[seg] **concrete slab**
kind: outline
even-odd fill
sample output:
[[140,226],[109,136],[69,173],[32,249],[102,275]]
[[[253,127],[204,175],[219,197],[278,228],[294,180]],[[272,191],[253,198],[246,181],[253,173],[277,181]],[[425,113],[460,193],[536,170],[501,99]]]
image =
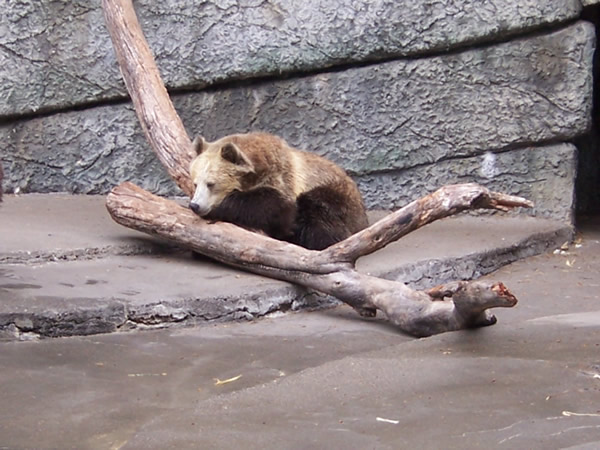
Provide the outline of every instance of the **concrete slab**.
[[[191,253],[114,224],[104,209],[104,196],[28,195],[7,197],[0,213],[0,340],[96,334],[136,328],[150,328],[260,317],[278,311],[296,310],[304,307],[331,306],[335,299],[285,283],[232,269],[204,258],[193,258]],[[571,227],[561,223],[531,217],[491,216],[462,216],[434,223],[359,261],[358,268],[363,272],[404,281],[419,288],[455,279],[470,279],[490,272],[512,261],[558,247],[572,236]]]
[[600,280],[600,222],[584,233],[580,247],[573,246],[559,254],[547,254],[514,263],[493,274],[493,279],[504,281],[520,300],[516,308],[496,311],[499,321],[494,327],[445,334],[423,339],[412,339],[400,334],[383,321],[361,319],[344,306],[332,310],[297,313],[245,323],[212,324],[202,327],[0,343],[0,425],[0,446],[8,448],[229,449],[312,448],[435,449],[522,448],[533,449],[566,448],[590,449],[600,447]]
[[20,196],[6,195],[0,211],[0,264],[24,263],[79,259],[92,259],[112,254],[134,254],[160,252],[161,248],[158,240],[149,238],[144,234],[128,229],[117,224],[109,217],[104,205],[106,196],[97,196],[54,194],[29,194]]

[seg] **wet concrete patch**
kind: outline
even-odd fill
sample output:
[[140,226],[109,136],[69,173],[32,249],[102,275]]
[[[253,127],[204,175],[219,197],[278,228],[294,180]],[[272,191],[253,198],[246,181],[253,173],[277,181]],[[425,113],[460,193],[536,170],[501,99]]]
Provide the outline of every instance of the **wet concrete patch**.
[[545,325],[553,325],[577,327],[596,327],[600,328],[600,311],[588,311],[590,312],[555,315],[542,317],[530,320],[531,323]]

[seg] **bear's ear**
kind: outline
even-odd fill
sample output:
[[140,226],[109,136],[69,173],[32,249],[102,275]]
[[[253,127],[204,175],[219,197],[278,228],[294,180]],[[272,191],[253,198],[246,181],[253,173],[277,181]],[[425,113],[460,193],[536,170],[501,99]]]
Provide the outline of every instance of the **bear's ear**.
[[221,155],[223,159],[243,168],[249,171],[253,171],[254,167],[252,162],[235,144],[231,143],[226,143],[221,149]]
[[192,145],[195,153],[198,155],[202,153],[206,148],[207,147],[207,143],[203,137],[201,136],[197,136],[193,141]]

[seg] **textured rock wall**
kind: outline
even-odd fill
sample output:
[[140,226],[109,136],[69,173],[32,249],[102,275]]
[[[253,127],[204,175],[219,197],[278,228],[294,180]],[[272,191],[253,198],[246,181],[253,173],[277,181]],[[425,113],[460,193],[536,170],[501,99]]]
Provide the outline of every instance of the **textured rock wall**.
[[[397,207],[448,182],[478,181],[497,189],[529,197],[537,203],[535,214],[569,221],[572,216],[576,150],[568,143],[590,127],[594,28],[587,22],[574,22],[583,8],[578,0],[422,1],[363,0],[247,2],[240,8],[235,1],[136,2],[143,27],[170,88],[184,90],[172,98],[191,136],[200,132],[210,139],[238,131],[263,130],[281,135],[292,144],[318,152],[341,164],[355,176],[370,207]],[[46,0],[14,6],[8,1],[8,13],[0,18],[0,71],[5,81],[0,87],[0,119],[0,155],[5,167],[5,185],[8,191],[102,193],[127,179],[162,195],[179,193],[148,149],[129,103],[116,101],[125,95],[98,5],[77,1]],[[284,79],[273,78],[281,73],[296,74]]]
[[[574,19],[581,13],[580,0],[489,0],[484,3],[478,0],[415,1],[411,0],[321,0],[306,2],[291,0],[264,1],[260,0],[238,0],[168,1],[140,0],[135,2],[139,17],[167,85],[173,88],[198,87],[236,79],[320,69],[338,64],[427,53],[451,49],[477,41],[483,42]],[[0,104],[0,116],[56,109],[124,96],[125,91],[114,57],[99,1],[75,0],[0,0],[0,80],[0,98],[9,100]]]
[[405,170],[359,176],[357,182],[367,204],[389,209],[398,208],[417,198],[424,193],[429,192],[442,185],[467,182],[476,182],[501,192],[509,192],[535,201],[535,207],[530,213],[537,215],[568,221],[572,221],[572,212],[574,207],[573,182],[576,170],[576,148],[570,144],[558,144],[540,147],[527,147],[499,153],[487,152],[481,155],[445,160],[438,163],[418,166]]

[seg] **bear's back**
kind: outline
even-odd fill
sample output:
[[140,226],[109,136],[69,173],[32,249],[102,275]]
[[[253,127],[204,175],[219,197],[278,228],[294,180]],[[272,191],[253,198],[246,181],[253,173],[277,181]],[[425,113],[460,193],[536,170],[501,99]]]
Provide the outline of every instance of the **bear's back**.
[[352,183],[343,169],[326,159],[314,153],[293,148],[284,140],[268,133],[255,132],[246,134],[234,135],[230,137],[231,141],[240,147],[253,163],[258,176],[262,179],[262,183],[283,191],[291,188],[294,198],[317,187],[342,182],[346,180]]

